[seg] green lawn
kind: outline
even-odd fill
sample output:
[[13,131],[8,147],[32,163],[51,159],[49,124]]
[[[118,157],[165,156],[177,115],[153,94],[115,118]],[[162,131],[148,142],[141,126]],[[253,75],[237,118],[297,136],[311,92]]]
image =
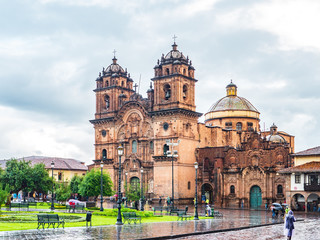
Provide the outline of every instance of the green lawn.
[[[37,229],[37,215],[40,212],[30,212],[22,211],[18,212],[12,211],[2,211],[0,214],[0,231],[26,230],[31,229]],[[115,225],[117,216],[116,214],[116,210],[106,208],[104,212],[94,211],[92,218],[92,226]],[[60,217],[69,218],[65,220],[65,227],[82,227],[86,226],[85,218],[86,214],[84,213],[67,213],[57,212]],[[137,215],[138,214],[142,215],[141,220],[142,223],[153,222],[160,222],[177,221],[177,216],[153,216],[153,212],[147,212],[149,211],[141,212],[137,211]],[[70,218],[80,218],[78,219],[68,219]],[[6,220],[7,217],[11,220]],[[113,216],[107,216],[111,214]]]

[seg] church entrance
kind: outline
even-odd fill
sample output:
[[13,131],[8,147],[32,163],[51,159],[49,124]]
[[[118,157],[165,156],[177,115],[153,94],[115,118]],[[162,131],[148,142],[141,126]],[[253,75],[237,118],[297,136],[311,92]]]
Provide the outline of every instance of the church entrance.
[[213,189],[211,185],[207,183],[206,183],[202,185],[201,190],[201,202],[204,203],[205,203],[208,198],[209,200],[210,205],[212,202],[213,204]]
[[262,199],[261,188],[258,186],[256,185],[252,187],[250,191],[250,207],[253,208],[258,208],[260,207],[262,203]]

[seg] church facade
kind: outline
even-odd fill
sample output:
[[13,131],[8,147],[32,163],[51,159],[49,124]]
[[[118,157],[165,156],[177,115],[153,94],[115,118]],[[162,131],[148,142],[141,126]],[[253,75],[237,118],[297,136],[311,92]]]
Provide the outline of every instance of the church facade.
[[248,206],[262,205],[262,200],[282,199],[282,195],[276,191],[283,183],[284,179],[275,172],[279,169],[291,166],[291,160],[290,155],[293,151],[294,137],[282,132],[278,132],[276,126],[272,126],[269,132],[261,133],[259,123],[259,113],[249,101],[237,96],[237,86],[231,82],[227,87],[227,96],[213,105],[205,116],[205,123],[199,123],[198,119],[202,114],[196,112],[195,97],[195,89],[197,81],[195,77],[195,70],[190,59],[182,54],[174,43],[171,50],[160,58],[154,68],[154,76],[147,92],[147,98],[143,98],[136,90],[129,73],[118,64],[115,56],[108,67],[103,69],[96,81],[96,109],[95,118],[89,122],[93,124],[95,131],[95,162],[88,168],[99,168],[102,161],[104,165],[104,170],[109,172],[117,190],[119,163],[117,149],[120,144],[124,147],[124,154],[121,158],[121,191],[128,184],[142,183],[144,194],[148,200],[155,200],[161,197],[173,197],[176,202],[183,203],[192,202],[195,195],[195,172],[194,163],[199,162],[198,187],[198,199],[208,199],[213,203],[224,206]]

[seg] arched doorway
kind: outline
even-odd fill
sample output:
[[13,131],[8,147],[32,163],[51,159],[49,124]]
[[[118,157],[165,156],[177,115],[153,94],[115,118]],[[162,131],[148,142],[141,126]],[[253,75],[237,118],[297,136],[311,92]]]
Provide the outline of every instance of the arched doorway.
[[308,212],[317,212],[318,208],[319,200],[319,196],[317,194],[313,193],[309,195],[307,199],[307,208]]
[[291,201],[291,209],[298,211],[304,211],[305,209],[305,199],[303,195],[299,193],[295,194],[294,194]]
[[256,185],[252,187],[250,191],[250,207],[253,208],[259,208],[261,206],[262,202],[262,197],[261,188],[258,186]]
[[209,202],[210,204],[213,203],[213,189],[211,185],[207,183],[206,183],[202,185],[201,190],[201,202],[205,202],[207,198],[208,200],[209,198]]

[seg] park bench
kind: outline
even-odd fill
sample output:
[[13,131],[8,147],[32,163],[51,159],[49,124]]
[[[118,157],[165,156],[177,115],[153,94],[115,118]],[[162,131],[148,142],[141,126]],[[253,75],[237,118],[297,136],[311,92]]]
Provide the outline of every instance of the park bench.
[[156,206],[152,209],[154,210],[154,215],[156,215],[157,210],[159,213],[159,210],[161,215],[162,215],[163,207],[161,206]]
[[181,209],[174,208],[170,209],[170,215],[178,213],[180,211],[186,212],[186,211],[182,209]]
[[178,219],[185,220],[189,220],[192,216],[191,215],[187,215],[186,212],[187,211],[177,211],[178,220],[177,218],[178,222],[180,220]]
[[29,204],[27,203],[19,202],[15,203],[17,202],[11,202],[9,206],[9,210],[11,210],[11,208],[19,208],[19,210],[22,208],[27,208],[29,211]]
[[136,215],[136,212],[123,212],[123,215],[124,223],[127,221],[128,225],[129,224],[133,221],[136,225],[137,221],[140,221],[140,225],[141,223],[141,217]]
[[66,205],[66,209],[69,210],[70,213],[71,209],[74,213],[76,211],[74,210],[79,210],[83,211],[84,209],[84,205],[76,204],[78,205]]
[[44,230],[44,228],[47,223],[47,228],[49,228],[51,224],[53,228],[55,228],[55,224],[59,224],[57,226],[58,229],[61,224],[64,229],[64,225],[65,223],[63,219],[59,219],[59,218],[58,214],[39,214],[37,215],[38,219],[38,225],[37,229],[41,226],[42,226]]

